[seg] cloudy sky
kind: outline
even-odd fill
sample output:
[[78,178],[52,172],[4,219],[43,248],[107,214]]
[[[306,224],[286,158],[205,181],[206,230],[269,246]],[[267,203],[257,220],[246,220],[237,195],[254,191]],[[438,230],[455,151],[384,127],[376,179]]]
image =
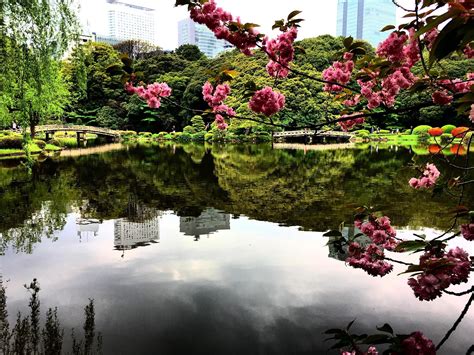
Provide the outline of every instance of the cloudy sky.
[[[337,0],[228,0],[217,0],[219,5],[233,14],[241,17],[243,22],[257,23],[261,25],[261,32],[268,33],[274,21],[284,17],[293,10],[303,10],[301,17],[305,19],[298,38],[303,38],[326,34],[335,34],[336,26]],[[177,21],[187,17],[186,7],[174,8],[175,0],[126,0],[131,2],[156,9],[156,32],[157,44],[166,49],[174,49],[177,45]],[[106,13],[105,0],[79,0],[82,10],[81,17],[84,22],[89,21],[89,27],[92,32],[102,33],[106,31],[105,23]],[[402,0],[401,3],[410,3],[410,0]]]

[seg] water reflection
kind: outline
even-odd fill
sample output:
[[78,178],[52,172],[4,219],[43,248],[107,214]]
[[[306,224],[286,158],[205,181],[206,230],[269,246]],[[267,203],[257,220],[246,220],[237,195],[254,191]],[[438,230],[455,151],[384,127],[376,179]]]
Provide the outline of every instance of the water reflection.
[[201,235],[209,235],[219,230],[230,230],[230,215],[217,210],[212,208],[204,210],[198,217],[180,217],[180,232],[188,236],[194,236],[194,240],[196,241],[200,240]]

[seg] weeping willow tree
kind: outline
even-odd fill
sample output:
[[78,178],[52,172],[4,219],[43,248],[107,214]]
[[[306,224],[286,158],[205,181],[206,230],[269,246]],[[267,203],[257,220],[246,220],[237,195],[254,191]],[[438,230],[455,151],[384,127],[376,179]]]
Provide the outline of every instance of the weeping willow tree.
[[44,120],[49,118],[60,117],[68,99],[68,90],[62,77],[59,63],[65,52],[70,48],[77,36],[78,22],[72,6],[72,0],[0,0],[0,59],[4,66],[0,78],[0,120],[5,124],[15,120],[23,127],[26,137],[26,128],[30,127],[31,136],[35,134],[35,126]]

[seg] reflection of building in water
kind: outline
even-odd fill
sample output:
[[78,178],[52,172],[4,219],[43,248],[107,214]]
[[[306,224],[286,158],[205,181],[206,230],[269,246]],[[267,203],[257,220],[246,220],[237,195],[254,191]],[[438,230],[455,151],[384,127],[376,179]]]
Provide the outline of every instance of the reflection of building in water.
[[133,204],[129,204],[129,217],[125,219],[119,219],[114,222],[114,245],[116,250],[130,250],[142,246],[146,246],[159,241],[159,228],[161,212],[157,210],[132,203]]
[[87,237],[91,236],[97,236],[98,234],[100,224],[101,224],[99,220],[95,219],[77,218],[76,220],[77,234],[81,242],[83,237],[89,238]]
[[220,213],[218,210],[211,208],[205,210],[197,217],[180,217],[180,232],[186,235],[190,236],[194,236],[196,241],[199,240],[201,235],[208,235],[219,230],[230,230],[230,215],[228,214]]
[[[338,245],[338,243],[334,243],[337,239],[334,237],[330,237],[328,241],[329,253],[329,257],[333,258],[338,260],[345,261],[349,255],[348,254],[348,245],[345,244],[341,246]],[[371,240],[365,235],[357,228],[353,226],[348,227],[344,227],[342,231],[342,238],[346,241],[355,238],[353,237],[359,233],[363,235],[357,237],[355,241],[360,245],[364,247],[371,243]]]

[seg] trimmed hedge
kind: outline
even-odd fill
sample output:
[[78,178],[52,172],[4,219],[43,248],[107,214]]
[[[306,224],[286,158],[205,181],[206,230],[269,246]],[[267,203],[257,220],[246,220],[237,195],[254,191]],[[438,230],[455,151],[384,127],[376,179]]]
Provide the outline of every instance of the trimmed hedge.
[[443,133],[447,133],[450,134],[452,130],[456,128],[456,126],[455,125],[447,124],[449,125],[445,125],[441,127],[441,128],[443,132]]
[[429,131],[432,127],[428,125],[422,125],[415,127],[413,130],[413,134],[417,135],[424,134],[428,134],[428,129]]
[[33,140],[33,141],[40,149],[44,149],[46,146],[46,142],[42,140],[36,139]]
[[0,148],[20,149],[22,149],[23,145],[23,140],[21,136],[13,135],[8,135],[10,136],[1,137],[0,140]]

